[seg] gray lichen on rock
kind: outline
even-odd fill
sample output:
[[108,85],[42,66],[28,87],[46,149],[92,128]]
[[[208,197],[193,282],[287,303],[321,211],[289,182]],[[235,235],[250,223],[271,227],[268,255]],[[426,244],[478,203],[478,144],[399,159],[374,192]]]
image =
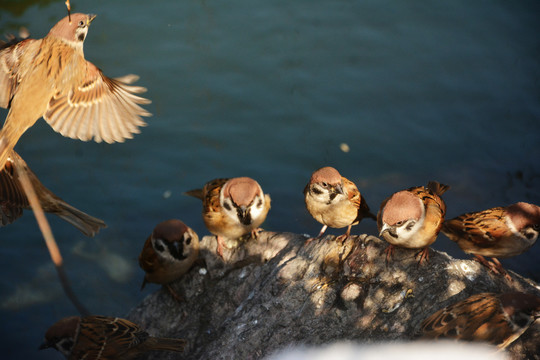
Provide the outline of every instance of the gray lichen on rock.
[[[165,353],[150,354],[147,359],[260,359],[290,345],[305,344],[316,345],[348,340],[366,343],[399,340],[413,340],[418,337],[420,324],[426,317],[444,306],[481,292],[521,291],[540,295],[540,289],[535,283],[512,272],[512,282],[488,272],[486,268],[472,260],[457,260],[441,252],[430,250],[429,263],[418,266],[414,250],[396,249],[393,258],[387,265],[384,252],[387,244],[376,237],[365,235],[349,237],[343,244],[330,235],[305,245],[306,238],[300,235],[289,233],[262,232],[257,240],[247,241],[234,249],[225,249],[223,260],[215,255],[216,241],[214,236],[205,236],[201,242],[201,263],[170,286],[186,300],[178,303],[165,288],[150,295],[126,317],[139,324],[153,335],[184,338],[190,343],[183,354]],[[538,320],[525,334],[507,349],[516,358],[533,358],[540,353],[540,327]]]

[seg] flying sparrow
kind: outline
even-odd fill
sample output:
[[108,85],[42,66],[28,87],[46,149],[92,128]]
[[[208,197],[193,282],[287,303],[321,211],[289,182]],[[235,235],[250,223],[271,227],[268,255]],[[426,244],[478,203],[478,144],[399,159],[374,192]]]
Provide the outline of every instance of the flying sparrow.
[[4,167],[0,172],[0,225],[3,226],[11,223],[21,216],[24,209],[31,209],[29,202],[19,180],[18,172],[24,168],[35,191],[39,201],[44,211],[58,216],[74,226],[87,236],[92,237],[102,228],[107,226],[102,220],[93,217],[79,210],[68,204],[45,187],[31,170],[23,159],[13,149],[9,154],[7,161]]
[[47,330],[44,343],[40,346],[40,350],[52,347],[60,352],[69,360],[100,360],[133,359],[146,352],[156,350],[182,352],[186,344],[186,340],[180,339],[162,338],[152,337],[137,325],[125,319],[101,316],[87,316],[83,317],[73,316],[61,319]]
[[181,299],[168,284],[179,278],[189,270],[198,257],[199,249],[199,238],[195,232],[181,221],[176,219],[172,219],[160,223],[155,227],[151,235],[147,239],[141,252],[139,258],[139,266],[146,272],[141,290],[147,282],[161,284],[167,287],[170,292],[177,300]]
[[9,110],[6,120],[0,132],[0,170],[4,165],[10,152],[24,132],[42,117],[58,132],[65,136],[86,141],[93,139],[97,142],[121,142],[139,132],[138,127],[146,124],[140,117],[151,115],[138,104],[149,104],[148,100],[135,95],[147,91],[143,88],[129,85],[138,79],[136,75],[129,75],[115,79],[108,78],[93,64],[84,59],[83,44],[90,24],[96,15],[79,14],[71,14],[71,20],[67,17],[59,21],[43,39],[27,39],[0,50],[0,106]]
[[391,258],[395,246],[413,249],[422,249],[419,264],[429,257],[429,246],[435,241],[443,223],[446,210],[446,205],[440,196],[450,187],[431,180],[427,186],[414,187],[409,189],[397,192],[382,202],[377,218],[377,222],[380,234],[391,245],[386,249],[387,259]]
[[196,197],[203,201],[203,219],[206,226],[211,233],[217,236],[217,253],[223,258],[223,247],[227,247],[224,239],[234,240],[238,239],[247,234],[251,234],[252,238],[257,238],[259,227],[265,220],[270,208],[271,200],[269,194],[264,194],[259,184],[253,179],[246,177],[225,179],[216,179],[209,182],[201,189],[191,190],[185,194]]
[[313,172],[309,182],[304,190],[304,194],[306,207],[309,212],[317,221],[323,225],[317,237],[322,236],[328,227],[337,228],[347,227],[347,232],[336,239],[344,240],[350,235],[351,227],[357,224],[365,217],[369,217],[376,220],[376,216],[370,212],[369,208],[365,200],[353,182],[341,176],[337,170],[331,167],[324,167]]
[[421,327],[425,338],[450,338],[468,341],[483,341],[495,345],[501,349],[505,348],[521,336],[536,319],[540,317],[540,297],[530,294],[514,292],[501,294],[489,293],[480,293],[446,307],[436,312],[423,321]]
[[[505,207],[497,207],[478,212],[467,213],[450,220],[445,221],[441,230],[447,237],[456,242],[463,251],[474,255],[476,259],[496,273],[508,276],[497,258],[505,258],[518,255],[528,250],[537,240],[540,230],[540,207],[535,205],[523,202],[518,203]],[[493,263],[486,260],[484,256],[492,257]]]

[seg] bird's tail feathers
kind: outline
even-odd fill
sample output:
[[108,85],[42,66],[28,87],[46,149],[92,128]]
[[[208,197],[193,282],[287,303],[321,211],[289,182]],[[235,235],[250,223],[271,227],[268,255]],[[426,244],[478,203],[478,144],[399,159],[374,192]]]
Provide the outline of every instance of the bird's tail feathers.
[[89,237],[94,237],[101,228],[108,227],[103,220],[99,219],[91,216],[79,210],[63,201],[59,201],[58,205],[61,207],[62,211],[55,213],[61,218],[74,226],[84,234]]
[[450,186],[443,184],[440,183],[436,181],[429,181],[427,187],[430,190],[437,195],[440,196],[446,192],[450,187]]
[[183,339],[163,338],[150,337],[145,343],[149,350],[164,350],[169,351],[182,352],[187,344],[187,341]]

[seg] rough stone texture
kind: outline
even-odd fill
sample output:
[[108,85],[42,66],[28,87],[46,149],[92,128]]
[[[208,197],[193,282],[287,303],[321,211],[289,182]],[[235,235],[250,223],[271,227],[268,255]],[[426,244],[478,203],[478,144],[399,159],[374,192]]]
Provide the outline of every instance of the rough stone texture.
[[[503,292],[513,290],[540,294],[538,285],[514,273],[512,282],[488,272],[483,266],[472,260],[456,260],[444,253],[431,250],[428,264],[418,267],[414,250],[396,249],[393,260],[386,266],[384,250],[388,244],[376,237],[365,235],[350,237],[342,244],[332,236],[316,239],[307,245],[305,236],[288,233],[262,232],[258,239],[246,242],[232,250],[225,250],[224,260],[215,256],[216,242],[215,237],[205,236],[201,243],[201,262],[180,280],[172,284],[173,290],[184,298],[184,302],[177,302],[165,288],[149,296],[126,317],[140,325],[153,335],[184,338],[190,342],[183,354],[165,353],[151,353],[146,359],[260,359],[290,345],[305,344],[325,344],[342,340],[352,340],[360,342],[411,340],[416,337],[422,320],[442,307],[480,292]],[[513,358],[540,358],[540,321],[537,321],[525,334],[508,348]]]

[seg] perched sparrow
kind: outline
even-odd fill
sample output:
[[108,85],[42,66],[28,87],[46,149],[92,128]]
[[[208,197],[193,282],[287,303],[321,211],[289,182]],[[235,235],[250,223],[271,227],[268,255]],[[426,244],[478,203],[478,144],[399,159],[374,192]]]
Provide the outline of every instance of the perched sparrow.
[[0,172],[0,225],[3,226],[11,223],[22,215],[23,209],[31,209],[25,193],[19,180],[18,173],[23,166],[35,191],[39,201],[44,211],[58,216],[74,226],[87,236],[92,237],[102,228],[107,226],[102,220],[93,217],[73,207],[54,194],[41,183],[37,177],[29,168],[25,161],[13,150],[9,153],[5,166]]
[[137,325],[125,319],[101,316],[87,316],[83,317],[73,316],[63,318],[48,329],[45,335],[45,340],[39,349],[54,348],[59,351],[69,360],[104,360],[133,359],[146,352],[156,350],[182,352],[187,342],[181,339],[161,338],[152,337]]
[[391,245],[386,249],[387,261],[392,255],[394,246],[412,249],[422,249],[419,264],[429,257],[429,246],[435,241],[443,223],[446,210],[446,205],[440,196],[450,187],[431,180],[427,186],[414,187],[393,194],[382,203],[377,217],[377,221],[380,234]]
[[357,224],[365,217],[369,217],[376,220],[376,216],[371,213],[365,200],[358,190],[355,184],[344,177],[335,169],[331,167],[323,167],[313,173],[308,184],[304,190],[305,203],[308,211],[315,219],[323,225],[318,237],[322,236],[328,227],[338,228],[348,227],[346,233],[338,237],[338,239],[345,239],[350,235],[351,227]]
[[185,194],[196,197],[203,201],[203,219],[208,230],[217,237],[217,252],[223,258],[223,247],[226,246],[225,239],[238,239],[250,232],[252,237],[256,238],[259,231],[259,227],[265,220],[269,210],[271,200],[269,194],[264,194],[259,184],[253,179],[246,177],[227,179],[216,179],[209,182],[201,189],[191,190]]
[[[441,230],[446,236],[457,243],[464,252],[474,255],[477,260],[499,274],[507,275],[497,258],[504,258],[518,255],[528,250],[537,240],[540,230],[540,207],[535,205],[522,202],[517,203],[506,207],[498,207],[478,212],[467,213],[450,220],[445,221]],[[493,258],[493,264],[483,257],[488,256]]]
[[93,64],[85,60],[83,52],[83,45],[89,26],[96,15],[72,14],[70,19],[66,17],[58,22],[42,40],[27,39],[0,50],[0,106],[9,109],[4,125],[0,132],[0,170],[4,165],[10,152],[24,132],[42,117],[58,132],[65,136],[86,141],[93,138],[96,142],[104,141],[108,143],[121,142],[139,132],[138,127],[146,124],[140,117],[151,115],[137,104],[148,104],[149,101],[136,95],[145,91],[143,87],[128,86],[138,78],[134,74],[116,79],[108,78]]
[[195,232],[181,221],[175,219],[171,219],[158,224],[146,241],[139,257],[139,265],[146,273],[141,289],[149,282],[165,285],[176,299],[180,299],[173,290],[169,287],[169,283],[179,278],[189,270],[198,257],[199,249],[199,238]]
[[499,294],[491,293],[480,293],[439,310],[423,321],[422,326],[423,335],[427,338],[450,338],[468,341],[485,341],[497,346],[501,349],[505,348],[522,335],[535,320],[540,317],[540,298],[534,295],[516,292]]

